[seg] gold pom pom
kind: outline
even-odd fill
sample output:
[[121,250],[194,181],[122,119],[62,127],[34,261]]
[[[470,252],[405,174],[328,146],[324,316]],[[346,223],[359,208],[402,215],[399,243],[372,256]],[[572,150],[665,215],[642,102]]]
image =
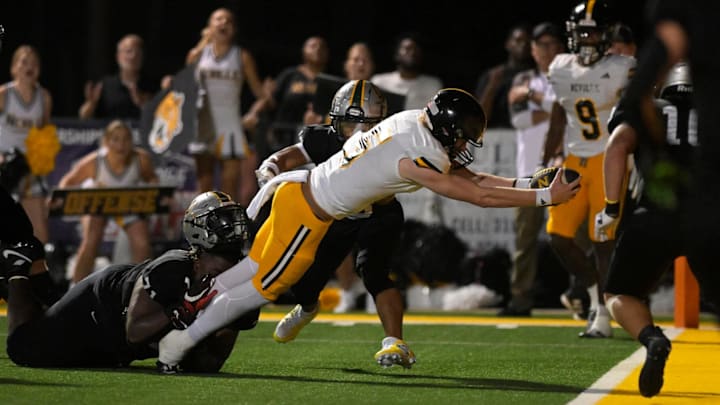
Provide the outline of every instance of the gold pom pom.
[[57,134],[57,127],[54,125],[46,125],[41,128],[33,127],[31,128],[25,141],[26,147],[26,158],[32,174],[38,176],[44,176],[50,173],[54,169],[55,163],[55,159],[61,147]]

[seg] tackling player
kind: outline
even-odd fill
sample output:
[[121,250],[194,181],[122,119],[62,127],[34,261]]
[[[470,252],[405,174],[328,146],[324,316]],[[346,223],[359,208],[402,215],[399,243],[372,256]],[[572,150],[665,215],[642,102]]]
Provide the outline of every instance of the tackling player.
[[589,223],[589,235],[592,240],[596,267],[589,266],[584,252],[573,240],[578,229],[589,216],[602,209],[605,203],[602,182],[603,151],[609,135],[605,126],[610,113],[635,66],[635,58],[617,55],[604,55],[610,41],[611,29],[615,22],[605,1],[586,0],[577,5],[573,10],[567,23],[568,47],[571,53],[557,55],[549,67],[549,79],[557,98],[552,110],[543,159],[544,166],[562,155],[564,135],[564,158],[562,166],[576,170],[582,175],[582,187],[578,195],[567,204],[550,207],[546,229],[551,238],[551,244],[567,271],[574,275],[578,283],[586,285],[591,298],[590,311],[586,330],[580,333],[580,337],[612,337],[610,317],[603,303],[599,288],[603,282],[614,243],[614,232],[609,230],[607,242],[595,239],[593,225]]
[[[36,298],[32,274],[47,272],[42,245],[36,239],[12,240],[4,234],[0,247],[0,275],[7,279],[9,292],[7,352],[10,359],[18,365],[34,367],[124,367],[133,361],[157,356],[157,341],[172,328],[184,328],[194,320],[195,314],[214,296],[213,287],[217,276],[243,257],[243,249],[249,239],[247,218],[243,209],[222,192],[207,192],[195,198],[185,213],[183,230],[191,250],[170,250],[159,257],[136,265],[113,265],[84,279],[73,287],[57,302],[46,310]],[[210,336],[192,352],[182,364],[184,370],[199,372],[217,372],[231,353],[238,331],[254,327],[259,312],[251,312],[229,327],[222,328]],[[32,229],[24,211],[2,190],[3,229],[11,217],[18,232],[32,235]]]

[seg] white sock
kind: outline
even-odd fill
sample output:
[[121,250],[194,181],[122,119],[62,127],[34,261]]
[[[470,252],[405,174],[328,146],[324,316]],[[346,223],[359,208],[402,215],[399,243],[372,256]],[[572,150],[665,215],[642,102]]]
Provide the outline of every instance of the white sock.
[[198,342],[249,311],[259,308],[270,302],[259,293],[251,281],[247,281],[215,297],[210,304],[187,329],[188,334],[194,342]]
[[598,285],[594,284],[587,288],[587,289],[590,299],[590,309],[596,309],[600,306],[599,302]]
[[387,348],[395,344],[399,339],[394,337],[385,337],[382,341],[382,346],[383,348]]
[[218,291],[218,295],[251,279],[257,272],[259,264],[247,256],[245,258],[222,273],[217,276],[216,275],[214,289]]

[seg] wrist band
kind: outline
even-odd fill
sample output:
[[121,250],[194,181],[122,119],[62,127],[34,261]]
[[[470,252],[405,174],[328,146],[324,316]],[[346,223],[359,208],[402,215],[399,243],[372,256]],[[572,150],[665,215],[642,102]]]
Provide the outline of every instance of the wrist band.
[[611,202],[611,200],[606,200],[605,213],[609,216],[613,217],[617,217],[619,215],[620,209],[620,203],[616,201],[615,202]]
[[276,163],[270,159],[266,159],[261,165],[258,169],[260,171],[265,168],[266,168],[272,171],[275,175],[279,174],[280,170]]
[[515,188],[519,188],[523,189],[530,188],[530,186],[531,178],[524,177],[522,178],[518,178],[514,179],[513,183],[513,187]]
[[536,190],[536,206],[544,206],[551,205],[552,203],[552,197],[549,188],[542,188]]

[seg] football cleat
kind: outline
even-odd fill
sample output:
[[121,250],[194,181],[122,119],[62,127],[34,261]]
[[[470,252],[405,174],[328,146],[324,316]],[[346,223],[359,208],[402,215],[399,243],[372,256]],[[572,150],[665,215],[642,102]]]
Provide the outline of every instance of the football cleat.
[[650,337],[647,346],[647,356],[639,377],[639,389],[641,394],[645,397],[651,397],[657,395],[660,391],[664,382],[663,377],[665,365],[671,349],[671,343],[661,331],[659,335]]
[[[194,343],[190,337],[186,330],[182,330],[173,329],[164,336],[159,342],[159,354],[157,364],[159,370],[179,370],[179,364],[186,354],[194,345]],[[172,374],[172,372],[166,372],[164,373]]]
[[302,306],[298,304],[278,323],[273,334],[273,339],[279,343],[286,343],[295,339],[302,329],[316,317],[319,311],[319,305],[316,305],[314,311],[308,312],[303,311]]
[[[403,340],[391,338],[385,338],[383,341],[383,349],[377,352],[374,357],[377,363],[384,368],[392,367],[394,365],[400,365],[407,369],[411,368],[416,362],[416,358],[413,352]],[[393,343],[389,343],[388,339],[392,339]]]
[[597,309],[591,309],[589,315],[586,329],[584,332],[580,332],[578,336],[581,338],[609,338],[613,336],[613,332],[610,323],[610,316],[607,312],[603,313],[598,313]]
[[156,368],[159,373],[164,374],[169,374],[169,375],[181,373],[182,371],[179,365],[172,365],[166,364],[158,360],[157,362],[156,360]]
[[590,300],[587,290],[581,287],[571,286],[560,296],[560,300],[563,305],[564,306],[573,313],[573,318],[576,320],[584,320],[588,319],[589,312]]

